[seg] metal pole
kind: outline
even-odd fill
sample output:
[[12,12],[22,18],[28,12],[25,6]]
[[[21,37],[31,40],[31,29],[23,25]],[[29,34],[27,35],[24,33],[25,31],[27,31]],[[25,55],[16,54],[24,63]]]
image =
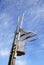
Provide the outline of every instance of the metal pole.
[[[18,18],[18,23],[17,24],[15,33],[13,42],[10,54],[8,65],[15,65],[16,58],[17,54],[17,47],[16,38],[16,34],[18,29],[19,17]],[[23,15],[20,27],[21,29],[22,27],[22,26],[24,18],[24,13]],[[20,38],[20,29],[19,30],[18,39],[17,40],[21,39]],[[15,45],[16,43],[16,47]]]
[[[16,46],[14,50],[13,57],[13,64],[11,65],[15,65],[15,63],[17,55],[17,45]],[[17,29],[18,29],[18,25],[19,21],[20,18],[18,17]],[[15,39],[15,43],[17,44],[16,41]],[[16,30],[16,32],[17,32],[17,31]]]
[[[10,54],[9,59],[8,65],[14,65],[16,58],[17,57],[14,57],[16,53],[15,50],[17,48],[13,48],[17,46],[15,46],[16,40],[16,33],[18,29],[19,17],[18,18],[18,22],[16,26],[16,29],[13,42]],[[14,61],[13,62],[13,60],[14,60]]]

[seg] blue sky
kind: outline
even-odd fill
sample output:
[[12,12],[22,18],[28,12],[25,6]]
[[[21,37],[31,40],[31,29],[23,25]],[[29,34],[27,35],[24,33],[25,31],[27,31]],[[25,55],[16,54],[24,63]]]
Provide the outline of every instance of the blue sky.
[[0,0],[0,65],[7,65],[8,64],[9,54],[11,47],[14,36],[14,33],[18,18],[19,15],[22,19],[22,15],[25,11],[26,12],[25,15],[24,20],[23,29],[27,31],[32,31],[36,33],[37,33],[37,40],[32,42],[27,41],[25,45],[25,53],[27,53],[23,56],[19,57],[17,57],[16,61],[16,65],[44,65],[44,0]]

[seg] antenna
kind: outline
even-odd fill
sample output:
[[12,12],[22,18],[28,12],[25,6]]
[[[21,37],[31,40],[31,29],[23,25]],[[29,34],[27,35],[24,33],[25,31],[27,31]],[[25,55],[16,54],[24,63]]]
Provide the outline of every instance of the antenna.
[[25,13],[24,12],[22,18],[20,28],[22,28],[24,17]]

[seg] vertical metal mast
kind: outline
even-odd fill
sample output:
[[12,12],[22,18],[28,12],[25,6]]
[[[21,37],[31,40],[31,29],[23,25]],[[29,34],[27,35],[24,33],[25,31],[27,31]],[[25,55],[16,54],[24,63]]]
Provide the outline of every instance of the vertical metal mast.
[[15,43],[16,37],[16,33],[18,29],[19,17],[18,18],[18,23],[17,21],[16,29],[13,42],[10,54],[8,65],[14,65],[16,57],[15,59],[14,57],[15,53],[15,49],[16,45],[15,46],[16,41]]

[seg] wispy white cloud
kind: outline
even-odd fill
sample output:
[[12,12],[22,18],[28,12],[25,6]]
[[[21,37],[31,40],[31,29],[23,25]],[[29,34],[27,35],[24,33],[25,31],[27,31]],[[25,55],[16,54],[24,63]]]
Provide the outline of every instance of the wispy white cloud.
[[26,65],[27,64],[26,60],[17,60],[16,63],[16,65]]
[[6,49],[1,49],[0,52],[0,56],[3,57],[8,56],[10,50]]
[[[39,24],[40,22],[43,23],[44,20],[44,7],[39,7],[39,8],[32,8],[32,9],[29,9],[29,11],[27,13],[28,16],[27,17],[28,17],[28,21],[27,24],[28,24],[27,26],[28,26],[28,28],[30,28],[30,30],[34,30],[35,29],[35,31],[39,31],[41,29],[37,27],[40,27],[41,26],[42,29],[42,24],[41,25]],[[30,25],[29,27],[28,25]],[[30,22],[29,22],[30,21]],[[30,23],[30,24],[29,24]],[[34,25],[35,24],[35,25]],[[35,29],[36,28],[36,29]],[[40,32],[39,33],[40,33]]]
[[5,28],[9,27],[12,22],[10,21],[12,21],[12,17],[6,13],[2,13],[0,16],[0,20],[1,22],[0,23],[0,28],[2,25],[4,29]]

